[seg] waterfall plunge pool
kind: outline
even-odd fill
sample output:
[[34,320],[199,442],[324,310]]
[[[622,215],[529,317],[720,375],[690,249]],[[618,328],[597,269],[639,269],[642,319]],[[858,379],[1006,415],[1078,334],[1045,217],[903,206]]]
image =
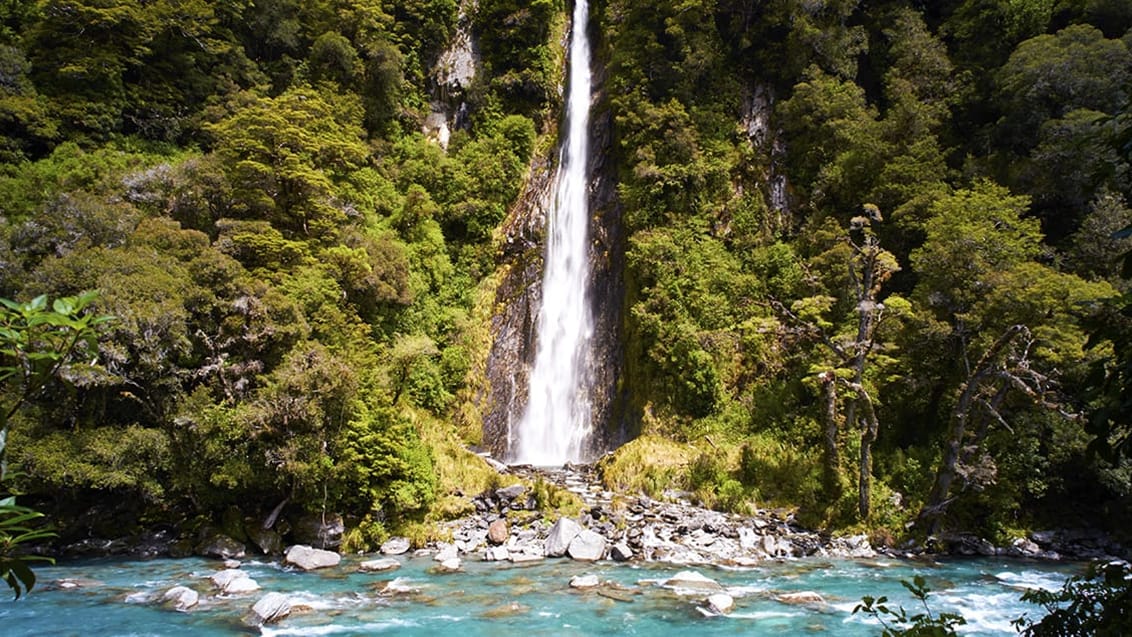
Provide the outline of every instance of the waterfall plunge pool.
[[[6,596],[0,603],[0,624],[8,636],[53,636],[286,635],[447,635],[505,637],[539,635],[715,635],[877,635],[881,627],[852,611],[863,595],[885,596],[913,614],[922,610],[899,582],[919,574],[928,581],[931,610],[957,612],[968,620],[961,635],[1012,635],[1011,620],[1023,615],[1040,617],[1041,608],[1019,601],[1026,588],[1056,589],[1083,568],[1080,564],[983,558],[916,561],[884,558],[865,560],[798,559],[741,569],[649,563],[580,563],[561,558],[522,564],[464,560],[461,572],[439,574],[431,557],[400,557],[400,569],[383,573],[357,573],[357,565],[366,558],[349,556],[336,568],[302,573],[269,561],[247,561],[241,566],[263,589],[244,595],[217,595],[207,577],[224,567],[220,561],[195,558],[136,561],[78,561],[37,568],[39,583],[30,595],[17,601]],[[693,570],[720,583],[736,604],[727,616],[706,617],[695,609],[707,594],[667,589],[661,583],[683,570]],[[304,610],[260,629],[241,623],[253,604],[268,592],[286,593]],[[200,605],[188,612],[169,610],[156,603],[164,591],[180,584],[200,591]],[[611,583],[617,599],[568,587],[571,577],[588,573]],[[789,604],[777,600],[780,594],[802,591],[819,592],[825,603]],[[382,592],[388,587],[402,592],[395,594]]]

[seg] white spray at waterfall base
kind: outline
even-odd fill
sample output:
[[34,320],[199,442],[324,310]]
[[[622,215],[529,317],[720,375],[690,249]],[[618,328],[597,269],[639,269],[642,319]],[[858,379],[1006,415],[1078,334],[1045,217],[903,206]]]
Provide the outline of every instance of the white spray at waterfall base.
[[591,89],[590,54],[587,34],[588,6],[586,0],[577,0],[574,10],[569,59],[566,142],[562,148],[548,220],[541,308],[537,325],[535,362],[530,375],[528,401],[518,429],[517,462],[545,466],[581,461],[592,426],[591,419],[589,359],[593,328],[593,317],[586,291],[589,277],[588,250],[588,142]]

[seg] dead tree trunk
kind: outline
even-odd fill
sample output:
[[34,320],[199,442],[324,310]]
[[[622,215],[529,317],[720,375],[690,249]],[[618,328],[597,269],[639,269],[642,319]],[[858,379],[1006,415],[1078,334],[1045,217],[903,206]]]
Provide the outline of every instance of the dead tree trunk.
[[836,374],[830,370],[822,375],[823,396],[825,401],[824,418],[823,489],[833,501],[840,499],[842,492],[840,473],[839,434],[839,427],[837,411],[837,405]]
[[1002,354],[1017,336],[1028,331],[1023,325],[1016,325],[1007,329],[981,358],[964,383],[958,400],[951,414],[949,430],[943,447],[943,455],[931,490],[917,518],[917,526],[931,534],[938,533],[943,516],[950,501],[948,497],[956,471],[973,406],[985,380],[992,374]]

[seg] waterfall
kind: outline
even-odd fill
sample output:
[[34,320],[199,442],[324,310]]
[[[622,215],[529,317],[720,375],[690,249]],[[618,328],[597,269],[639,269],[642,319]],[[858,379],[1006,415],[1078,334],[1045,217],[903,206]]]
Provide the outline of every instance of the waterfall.
[[547,224],[541,307],[537,321],[536,354],[529,381],[528,401],[518,428],[517,462],[548,466],[583,460],[586,440],[592,431],[589,362],[594,322],[586,289],[589,277],[588,250],[588,145],[591,92],[590,52],[587,34],[588,6],[586,0],[575,0],[570,41],[566,137],[560,151],[559,162]]

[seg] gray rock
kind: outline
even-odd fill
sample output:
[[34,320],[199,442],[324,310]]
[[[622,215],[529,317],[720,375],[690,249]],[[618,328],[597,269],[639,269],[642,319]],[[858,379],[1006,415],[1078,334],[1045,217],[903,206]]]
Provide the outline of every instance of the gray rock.
[[517,498],[526,492],[527,488],[521,484],[517,484],[495,490],[496,497],[509,502]]
[[627,561],[633,558],[634,554],[631,548],[625,542],[619,542],[612,547],[610,551],[610,557],[616,561]]
[[401,564],[398,560],[390,558],[383,558],[381,559],[369,560],[359,564],[358,569],[361,572],[381,572],[395,570],[400,568]]
[[337,553],[315,548],[305,545],[296,545],[289,547],[284,557],[284,562],[298,567],[304,570],[309,570],[337,566],[341,560],[341,556]]
[[440,543],[438,546],[438,551],[433,557],[434,561],[440,562],[444,562],[448,560],[455,559],[458,557],[458,550],[454,544]]
[[212,582],[223,594],[238,594],[251,592],[260,589],[259,585],[244,571],[237,569],[226,569],[209,576]]
[[256,626],[275,622],[287,617],[291,613],[293,606],[291,599],[287,595],[271,591],[258,600],[252,607],[249,619],[246,623]]
[[223,561],[223,566],[227,569],[236,569],[240,568],[241,564],[240,560],[228,559]]
[[199,604],[199,595],[196,591],[185,586],[176,586],[167,590],[161,597],[161,602],[165,605],[177,611],[186,612]]
[[380,549],[383,554],[388,555],[400,555],[409,551],[410,547],[410,541],[404,537],[393,537],[382,544]]
[[606,548],[606,541],[604,537],[586,528],[576,535],[570,543],[567,552],[572,559],[583,561],[593,561],[601,559],[604,555]]
[[1034,542],[1025,537],[1021,537],[1014,540],[1011,545],[1011,550],[1015,555],[1031,557],[1041,554],[1041,548]]
[[721,615],[729,613],[734,608],[734,601],[732,597],[725,593],[716,593],[711,595],[704,601],[704,605],[700,611],[707,615]]
[[249,539],[254,544],[266,555],[277,555],[282,554],[285,546],[281,535],[277,532],[271,529],[264,529],[261,525],[255,524],[248,524],[246,530]]
[[506,520],[501,518],[494,521],[489,525],[487,537],[490,542],[496,545],[504,544],[510,535],[508,525]]
[[240,559],[245,557],[246,553],[244,544],[226,535],[220,534],[211,534],[195,547],[195,553],[200,556],[227,559]]
[[586,575],[578,575],[571,578],[568,585],[572,588],[581,589],[587,589],[594,588],[600,585],[600,580],[596,575],[588,574]]
[[576,536],[582,532],[582,527],[572,519],[563,517],[559,519],[551,528],[548,533],[545,544],[545,554],[549,557],[560,557],[566,555],[570,545]]
[[745,551],[751,551],[756,549],[758,545],[759,536],[754,530],[748,527],[740,527],[738,531],[740,547]]
[[460,559],[454,557],[440,562],[439,569],[442,572],[455,572],[460,570],[462,566]]
[[506,561],[510,559],[511,553],[507,546],[497,546],[495,547],[489,547],[485,552],[484,557],[485,561]]

